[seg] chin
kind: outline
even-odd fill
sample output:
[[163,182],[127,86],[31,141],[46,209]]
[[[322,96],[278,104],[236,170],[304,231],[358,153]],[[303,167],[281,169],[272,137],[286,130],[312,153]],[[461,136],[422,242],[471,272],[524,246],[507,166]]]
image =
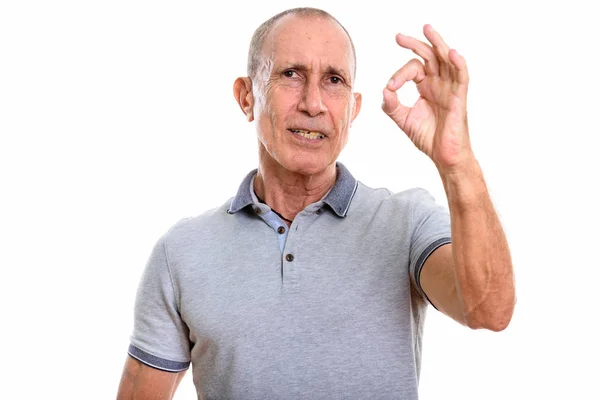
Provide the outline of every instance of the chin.
[[303,156],[300,154],[295,154],[289,159],[280,164],[289,171],[303,175],[315,175],[323,172],[334,163],[335,165],[335,160],[331,160],[328,158],[315,156],[314,154]]

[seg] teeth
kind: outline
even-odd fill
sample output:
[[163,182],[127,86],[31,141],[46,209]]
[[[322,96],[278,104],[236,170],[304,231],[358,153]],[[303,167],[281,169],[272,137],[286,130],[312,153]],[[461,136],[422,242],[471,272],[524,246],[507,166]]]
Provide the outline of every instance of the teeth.
[[322,139],[325,137],[322,133],[313,131],[297,130],[290,130],[293,132],[305,138],[310,139]]

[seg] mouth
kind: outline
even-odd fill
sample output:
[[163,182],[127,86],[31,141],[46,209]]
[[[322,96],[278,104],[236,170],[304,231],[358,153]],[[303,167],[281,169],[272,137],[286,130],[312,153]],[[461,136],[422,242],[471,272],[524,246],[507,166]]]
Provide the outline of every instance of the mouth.
[[326,137],[323,133],[316,131],[311,131],[296,129],[289,129],[289,131],[296,135],[300,136],[306,139],[313,140],[321,140],[325,138]]

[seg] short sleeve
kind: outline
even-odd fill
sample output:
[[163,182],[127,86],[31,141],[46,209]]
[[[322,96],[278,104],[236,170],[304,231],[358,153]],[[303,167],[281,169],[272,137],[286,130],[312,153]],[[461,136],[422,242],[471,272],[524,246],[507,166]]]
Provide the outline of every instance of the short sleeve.
[[154,247],[146,265],[137,293],[134,310],[134,328],[128,352],[131,356],[148,365],[158,369],[174,372],[182,371],[188,368],[190,364],[190,352],[189,329],[182,319],[179,310],[176,289],[170,274],[165,239],[164,235]]
[[443,245],[451,242],[451,233],[450,216],[446,208],[436,202],[432,195],[424,189],[416,189],[412,205],[412,215],[410,253],[410,271],[411,281],[414,287],[421,296],[433,305],[424,292],[420,283],[420,275],[422,267],[429,256],[438,248]]

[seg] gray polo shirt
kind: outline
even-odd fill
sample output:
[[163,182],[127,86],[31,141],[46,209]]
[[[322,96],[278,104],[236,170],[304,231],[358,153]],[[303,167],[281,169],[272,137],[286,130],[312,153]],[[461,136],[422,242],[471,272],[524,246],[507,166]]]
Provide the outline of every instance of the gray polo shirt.
[[336,184],[322,200],[308,206],[297,215],[289,228],[264,204],[257,202],[252,185],[256,170],[246,176],[236,196],[220,207],[178,222],[156,244],[149,259],[139,287],[135,307],[134,329],[129,350],[131,356],[153,367],[168,371],[182,371],[191,365],[199,399],[343,399],[348,398],[417,399],[423,322],[427,303],[419,283],[420,268],[434,249],[450,241],[450,222],[448,213],[424,189],[411,189],[394,195],[385,189],[372,189],[357,181],[342,164],[338,163]]

